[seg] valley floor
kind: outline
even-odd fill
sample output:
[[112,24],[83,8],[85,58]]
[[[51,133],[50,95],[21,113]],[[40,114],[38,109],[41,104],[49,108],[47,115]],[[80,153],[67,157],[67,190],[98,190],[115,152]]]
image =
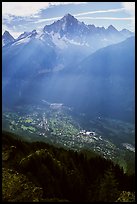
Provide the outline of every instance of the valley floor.
[[21,106],[17,107],[13,110],[8,109],[3,112],[3,117],[2,121],[3,129],[4,130],[15,133],[20,135],[24,138],[29,141],[40,141],[47,142],[54,145],[68,149],[72,149],[78,151],[85,149],[86,150],[91,150],[101,155],[105,158],[110,159],[117,163],[124,168],[124,171],[132,173],[134,172],[135,162],[134,158],[135,156],[135,139],[134,124],[126,123],[121,121],[108,118],[104,118],[100,116],[96,118],[90,120],[86,118],[85,114],[80,113],[79,115],[74,114],[70,108],[57,104],[53,104],[49,106],[31,105]]

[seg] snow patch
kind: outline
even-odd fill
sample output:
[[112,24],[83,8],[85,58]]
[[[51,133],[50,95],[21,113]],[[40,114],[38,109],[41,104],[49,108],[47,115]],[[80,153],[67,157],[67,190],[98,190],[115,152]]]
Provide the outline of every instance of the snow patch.
[[66,27],[66,18],[65,18],[63,23],[62,26],[62,30],[64,31]]
[[89,44],[85,42],[82,43],[72,40],[69,39],[64,36],[63,37],[62,39],[66,41],[68,43],[75,45],[81,46],[85,46],[89,47]]
[[29,39],[31,38],[27,37],[22,39],[20,40],[19,40],[12,44],[13,45],[17,45],[27,43],[31,40]]
[[61,38],[60,37],[59,33],[57,33],[51,32],[52,40],[55,45],[61,49],[67,48],[67,45],[65,41]]

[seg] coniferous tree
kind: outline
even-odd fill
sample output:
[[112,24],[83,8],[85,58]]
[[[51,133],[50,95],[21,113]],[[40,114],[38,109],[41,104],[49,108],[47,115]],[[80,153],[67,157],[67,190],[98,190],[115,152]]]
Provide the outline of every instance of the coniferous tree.
[[99,201],[104,202],[112,202],[116,200],[119,194],[118,187],[118,183],[115,177],[114,173],[112,169],[109,169],[105,171],[104,176],[100,183],[99,197]]

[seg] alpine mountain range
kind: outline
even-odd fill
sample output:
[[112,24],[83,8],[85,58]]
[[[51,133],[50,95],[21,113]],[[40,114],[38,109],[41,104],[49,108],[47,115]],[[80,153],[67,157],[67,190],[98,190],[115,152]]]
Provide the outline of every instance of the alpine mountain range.
[[135,88],[134,84],[135,64],[135,54],[134,50],[135,40],[134,33],[126,29],[119,31],[112,25],[107,28],[101,27],[97,27],[94,25],[87,25],[79,21],[72,15],[68,14],[50,25],[46,25],[40,33],[35,30],[31,32],[24,32],[16,39],[7,31],[5,31],[2,37],[2,93],[3,107],[6,106],[11,107],[23,103],[27,103],[38,102],[44,100],[61,103],[72,107],[77,111],[86,113],[89,117],[102,115],[108,117],[116,118],[134,122],[134,96]]

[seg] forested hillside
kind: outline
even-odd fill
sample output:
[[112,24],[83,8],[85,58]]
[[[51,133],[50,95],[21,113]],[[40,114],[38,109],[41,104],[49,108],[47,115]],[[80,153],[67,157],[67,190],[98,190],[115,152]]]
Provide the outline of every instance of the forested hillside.
[[28,202],[26,201],[53,202],[71,202],[73,201],[78,202],[82,201],[89,202],[95,202],[99,201],[102,202],[135,201],[135,197],[134,193],[135,189],[135,179],[134,175],[130,175],[124,174],[123,169],[116,165],[111,161],[103,158],[94,153],[90,152],[86,153],[87,152],[75,152],[71,150],[66,150],[62,148],[58,148],[42,142],[36,142],[30,143],[22,140],[16,135],[4,131],[2,134],[2,174],[2,197],[4,202],[21,201]]

